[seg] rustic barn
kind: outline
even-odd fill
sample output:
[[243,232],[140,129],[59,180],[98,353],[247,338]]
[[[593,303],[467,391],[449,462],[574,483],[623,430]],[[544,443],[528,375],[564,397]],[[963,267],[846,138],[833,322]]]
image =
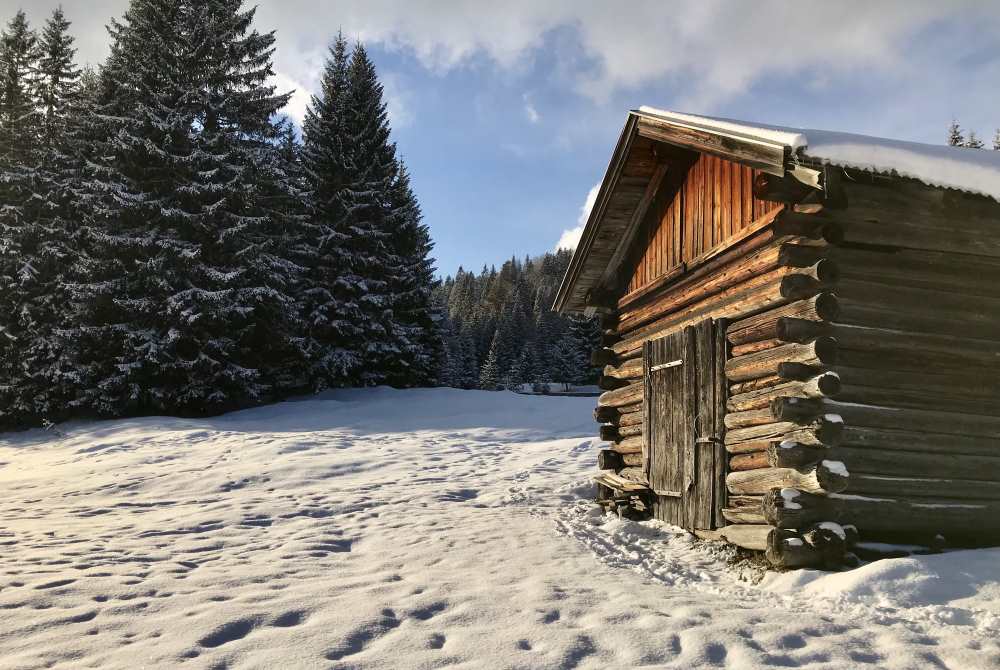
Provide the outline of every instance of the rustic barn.
[[629,113],[587,224],[557,296],[555,310],[601,315],[604,338],[592,361],[604,370],[595,418],[608,445],[598,456],[599,502],[629,515],[650,515],[707,537],[765,552],[772,564],[788,567],[837,564],[856,540],[982,545],[1000,543],[1000,162],[1000,152],[917,144],[821,131],[784,129],[641,108]]

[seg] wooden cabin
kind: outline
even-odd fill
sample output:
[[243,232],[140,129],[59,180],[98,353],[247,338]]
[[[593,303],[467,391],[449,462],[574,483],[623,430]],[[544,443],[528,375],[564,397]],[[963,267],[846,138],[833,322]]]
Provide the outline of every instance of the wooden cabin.
[[825,132],[773,128],[643,108],[629,113],[592,211],[554,304],[557,311],[600,314],[604,336],[592,362],[604,369],[595,417],[609,446],[598,454],[599,502],[628,515],[650,515],[703,536],[766,552],[771,564],[788,567],[838,564],[855,540],[970,545],[1000,544],[1000,190],[1000,152],[933,146]]

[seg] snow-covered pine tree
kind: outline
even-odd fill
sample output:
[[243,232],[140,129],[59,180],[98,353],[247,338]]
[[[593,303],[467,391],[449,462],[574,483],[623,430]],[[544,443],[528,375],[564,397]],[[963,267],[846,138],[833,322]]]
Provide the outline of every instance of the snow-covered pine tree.
[[394,329],[391,281],[397,259],[390,246],[391,230],[391,209],[390,198],[397,169],[395,147],[391,142],[386,105],[383,99],[383,88],[364,47],[360,43],[355,45],[347,70],[347,86],[343,108],[346,152],[344,188],[341,193],[343,220],[339,222],[346,237],[344,241],[348,263],[337,282],[343,289],[342,301],[356,308],[360,314],[353,322],[360,330],[353,340],[358,348],[361,365],[356,381],[364,386],[387,381],[386,361],[397,360],[404,355]]
[[73,227],[70,186],[77,167],[72,138],[83,114],[78,93],[80,72],[74,62],[76,52],[69,22],[60,8],[47,21],[39,41],[35,84],[36,107],[39,111],[39,158],[33,181],[32,196],[24,206],[22,224],[18,227],[22,250],[30,254],[33,271],[30,282],[22,283],[23,299],[20,313],[25,329],[21,344],[21,365],[26,374],[19,391],[19,402],[31,422],[64,418],[74,393],[72,362],[67,360],[58,333],[66,324],[67,281],[72,281],[80,260],[72,239]]
[[53,13],[46,23],[39,40],[40,56],[38,66],[38,100],[42,108],[42,136],[44,144],[48,146],[54,145],[65,135],[79,85],[80,71],[75,62],[76,49],[73,45],[74,39],[69,32],[70,23],[59,6]]
[[394,386],[425,386],[433,384],[444,348],[439,326],[444,317],[432,304],[431,295],[436,282],[434,275],[434,262],[430,255],[432,245],[428,227],[422,223],[422,215],[405,165],[400,159],[388,201],[391,209],[387,221],[389,227],[388,248],[393,260],[389,268],[388,281],[389,296],[392,312],[392,326],[397,354],[384,360],[386,380]]
[[501,380],[501,374],[498,362],[498,357],[500,333],[498,331],[492,342],[487,354],[479,376],[479,389],[493,391],[497,390]]
[[350,272],[351,261],[346,243],[350,233],[345,224],[347,215],[344,194],[347,184],[349,156],[345,109],[347,98],[349,54],[346,39],[339,33],[326,60],[318,94],[312,97],[303,125],[303,145],[301,151],[301,164],[308,198],[308,223],[302,249],[302,262],[308,268],[306,284],[298,299],[305,327],[305,339],[310,356],[311,376],[315,388],[352,385],[356,380],[361,368],[360,341],[365,332],[361,325],[363,314],[359,304],[360,280]]
[[83,387],[80,403],[100,415],[149,412],[200,413],[219,411],[260,401],[282,392],[268,374],[298,367],[294,302],[287,293],[294,285],[296,267],[280,255],[287,222],[276,204],[285,190],[274,144],[278,130],[271,119],[288,100],[269,84],[274,35],[253,29],[254,9],[243,9],[241,0],[133,0],[121,21],[111,22],[112,51],[100,74],[99,96],[91,129],[93,142],[81,191],[86,207],[81,238],[92,258],[87,279],[75,287],[73,305],[77,318],[74,340]]
[[24,206],[32,191],[33,164],[36,158],[36,148],[33,135],[37,129],[32,123],[24,133],[23,120],[31,121],[33,117],[33,74],[37,65],[37,53],[34,34],[30,31],[25,14],[20,10],[0,34],[0,424],[15,425],[24,420],[25,413],[18,400],[26,374],[21,362],[25,338],[25,324],[21,309],[26,293],[25,284],[33,281],[34,269],[28,250],[23,248],[21,230],[25,219]]
[[948,146],[954,146],[958,147],[965,146],[965,137],[956,119],[953,119],[948,129],[947,142]]
[[964,146],[968,148],[977,149],[981,149],[985,147],[984,142],[977,137],[974,131],[970,130],[966,141]]

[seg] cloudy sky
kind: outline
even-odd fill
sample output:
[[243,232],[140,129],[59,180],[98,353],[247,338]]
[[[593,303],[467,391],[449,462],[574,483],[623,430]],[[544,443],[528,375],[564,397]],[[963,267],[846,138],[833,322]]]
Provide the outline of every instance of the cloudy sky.
[[[288,112],[299,118],[317,81],[327,44],[338,29],[366,43],[385,83],[396,141],[408,163],[434,240],[441,273],[501,262],[512,255],[537,254],[570,240],[604,170],[628,109],[643,105],[792,126],[826,128],[941,144],[952,117],[989,140],[1000,123],[1000,1],[935,2],[730,0],[597,2],[582,0],[379,1],[259,0],[257,27],[278,32],[278,84],[298,91]],[[99,62],[108,50],[104,23],[123,12],[128,0],[60,0],[74,27],[82,61]],[[10,18],[20,5],[37,24],[59,0],[0,0],[0,14]]]

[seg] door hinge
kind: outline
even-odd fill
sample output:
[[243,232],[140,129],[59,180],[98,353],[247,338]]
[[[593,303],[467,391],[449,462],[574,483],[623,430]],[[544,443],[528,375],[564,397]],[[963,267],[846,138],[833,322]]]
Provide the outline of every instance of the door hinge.
[[682,359],[672,361],[656,365],[650,367],[649,372],[654,372],[660,370],[679,366],[683,363]]

